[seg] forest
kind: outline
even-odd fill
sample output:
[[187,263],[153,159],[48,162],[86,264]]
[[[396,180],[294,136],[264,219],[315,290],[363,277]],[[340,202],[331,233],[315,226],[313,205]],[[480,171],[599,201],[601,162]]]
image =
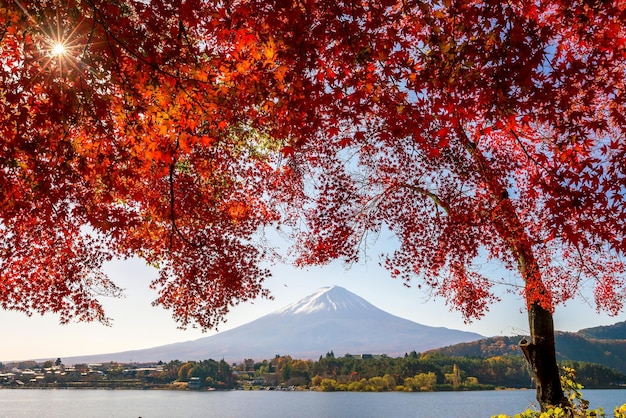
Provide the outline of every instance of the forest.
[[[0,380],[4,387],[19,386],[11,383],[20,379],[24,386],[49,387],[165,388],[174,389],[188,389],[190,380],[197,383],[196,389],[273,389],[277,388],[306,389],[325,391],[424,391],[487,390],[509,388],[530,388],[534,386],[528,366],[521,354],[489,357],[456,357],[438,353],[408,353],[398,358],[368,354],[336,356],[330,351],[316,361],[295,359],[288,355],[260,361],[246,359],[238,363],[228,363],[224,360],[181,361],[177,360],[152,364],[131,364],[111,363],[105,364],[64,366],[60,360],[41,363],[28,362],[0,364]],[[565,361],[560,365],[576,369],[576,380],[586,388],[617,388],[626,384],[626,374],[594,363]]]

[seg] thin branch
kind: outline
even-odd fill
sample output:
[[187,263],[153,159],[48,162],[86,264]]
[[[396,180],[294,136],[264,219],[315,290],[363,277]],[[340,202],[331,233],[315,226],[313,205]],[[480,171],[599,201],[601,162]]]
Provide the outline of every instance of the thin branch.
[[511,128],[510,130],[509,128],[510,133],[513,135],[521,149],[528,159],[528,160],[533,162],[536,166],[547,172],[548,172],[547,168],[541,164],[534,158],[531,156],[522,142],[520,137],[515,130]]
[[95,4],[90,0],[88,2],[94,11],[94,21],[100,24],[104,30],[106,34],[112,38],[115,43],[137,60],[151,68],[157,72],[177,80],[183,80],[197,82],[204,84],[208,84],[210,82],[190,77],[181,77],[162,68],[162,66],[147,59],[143,56],[132,49],[123,41],[113,33],[106,23],[106,19],[105,18]]
[[403,184],[401,187],[407,188],[411,190],[415,191],[431,199],[436,205],[438,207],[442,209],[449,215],[451,211],[450,206],[444,202],[437,194],[419,186],[408,184]]
[[173,245],[173,239],[174,235],[178,235],[181,239],[184,242],[193,248],[200,248],[201,245],[193,243],[187,238],[179,228],[176,221],[177,218],[175,206],[175,195],[174,180],[176,167],[176,163],[175,161],[170,164],[169,175],[169,183],[170,205],[170,221],[172,232],[170,235],[170,249]]

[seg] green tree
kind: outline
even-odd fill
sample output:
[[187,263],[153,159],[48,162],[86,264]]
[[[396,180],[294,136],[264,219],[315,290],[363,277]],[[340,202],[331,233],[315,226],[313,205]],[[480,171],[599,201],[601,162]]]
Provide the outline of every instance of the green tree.
[[192,377],[191,371],[192,373],[192,371],[196,366],[195,362],[187,362],[183,364],[178,368],[178,380],[181,381],[188,381],[190,377]]
[[335,379],[325,378],[320,381],[320,382],[319,386],[322,391],[327,392],[332,392],[337,390],[337,382]]
[[404,379],[404,385],[407,390],[416,391],[431,391],[438,381],[434,372],[429,372],[427,373],[421,373],[417,374],[413,377],[408,377]]
[[348,390],[350,391],[354,391],[361,392],[366,390],[367,385],[367,381],[364,377],[358,381],[354,381],[349,383],[348,386]]
[[383,375],[384,386],[384,390],[389,391],[394,391],[396,387],[396,381],[394,377],[388,374]]
[[234,379],[231,367],[223,358],[218,364],[217,362],[217,367],[214,375],[213,376],[220,386],[224,388],[229,388],[233,387],[234,383]]
[[452,373],[446,374],[445,373],[445,377],[446,383],[447,383],[451,384],[454,388],[457,388],[461,383],[461,378],[460,371],[456,363],[453,365],[453,369]]
[[158,379],[161,383],[168,383],[173,381],[179,378],[179,369],[183,363],[178,360],[174,360],[167,363],[163,364],[161,373],[159,374]]
[[292,368],[290,363],[287,363],[283,368],[281,373],[283,381],[286,382],[291,378],[292,374]]
[[244,363],[244,370],[247,371],[253,371],[254,369],[254,360],[252,359],[245,359],[243,365]]

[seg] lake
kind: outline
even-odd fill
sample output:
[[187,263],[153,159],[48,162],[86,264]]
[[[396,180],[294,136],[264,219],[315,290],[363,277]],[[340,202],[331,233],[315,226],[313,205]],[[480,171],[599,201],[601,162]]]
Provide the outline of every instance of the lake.
[[[296,416],[300,418],[342,418],[363,417],[390,418],[453,417],[482,418],[501,413],[512,415],[526,409],[534,404],[535,390],[521,390],[470,392],[374,393],[340,392],[329,393],[315,392],[249,391],[203,392],[152,390],[89,390],[55,389],[44,390],[30,389],[2,389],[0,393],[0,417],[58,418],[75,417],[87,418],[138,417],[146,418],[199,417],[224,418],[271,418]],[[584,397],[591,401],[591,409],[602,405],[610,418],[614,407],[626,402],[626,390],[585,390]]]

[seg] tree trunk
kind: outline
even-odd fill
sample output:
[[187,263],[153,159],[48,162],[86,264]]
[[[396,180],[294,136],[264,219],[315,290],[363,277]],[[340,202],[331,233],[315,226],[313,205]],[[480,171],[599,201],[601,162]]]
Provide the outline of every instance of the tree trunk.
[[528,312],[529,317],[530,335],[530,341],[524,340],[520,341],[519,345],[532,369],[537,390],[537,398],[542,410],[546,410],[550,406],[566,406],[570,404],[564,396],[560,380],[559,368],[556,360],[554,330],[552,314],[536,303],[530,305]]
[[552,406],[570,406],[564,395],[560,380],[559,368],[556,359],[554,329],[552,313],[543,307],[553,306],[553,301],[542,280],[541,270],[533,251],[533,239],[529,235],[510,198],[505,183],[492,168],[489,160],[468,136],[463,127],[459,126],[457,132],[467,152],[473,157],[478,171],[484,179],[492,197],[494,205],[489,214],[492,224],[517,261],[519,272],[525,283],[525,291],[524,296],[527,303],[530,332],[530,341],[521,340],[519,345],[531,367],[537,389],[537,398],[543,411]]

